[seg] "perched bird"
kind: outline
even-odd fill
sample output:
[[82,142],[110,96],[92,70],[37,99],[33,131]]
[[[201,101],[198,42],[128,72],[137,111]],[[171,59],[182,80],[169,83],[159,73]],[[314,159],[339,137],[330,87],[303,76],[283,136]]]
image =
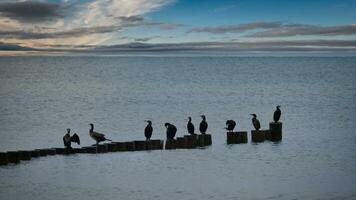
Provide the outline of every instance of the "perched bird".
[[174,139],[175,135],[177,131],[177,129],[174,125],[167,122],[167,123],[164,124],[164,125],[167,129],[166,133],[167,137],[167,139]]
[[152,135],[153,130],[152,126],[152,122],[149,120],[145,121],[148,123],[144,131],[144,134],[146,138],[146,140],[150,140],[150,139]]
[[276,107],[276,112],[275,110],[273,118],[275,122],[278,122],[280,118],[281,114],[280,106],[278,104]]
[[96,145],[100,144],[99,143],[99,142],[106,141],[111,141],[110,139],[106,139],[104,134],[100,133],[94,131],[94,125],[91,123],[90,125],[91,127],[89,131],[89,133],[90,137],[91,137],[96,141]]
[[188,117],[187,129],[189,134],[194,135],[196,135],[194,132],[195,129],[193,123],[191,121],[191,117]]
[[71,142],[74,142],[78,144],[79,146],[80,144],[80,140],[79,136],[75,133],[74,132],[73,136],[70,136],[70,130],[68,127],[67,132],[63,137],[63,142],[65,147],[67,148],[71,148]]
[[208,126],[208,122],[207,124],[205,115],[201,115],[202,119],[202,121],[201,121],[199,129],[202,134],[205,134],[207,130]]
[[255,129],[258,130],[260,129],[260,123],[258,119],[257,120],[257,115],[255,114],[249,114],[253,116],[252,121],[252,123]]
[[232,131],[233,131],[236,125],[236,122],[233,120],[228,120],[226,121],[226,125],[225,129],[231,132]]

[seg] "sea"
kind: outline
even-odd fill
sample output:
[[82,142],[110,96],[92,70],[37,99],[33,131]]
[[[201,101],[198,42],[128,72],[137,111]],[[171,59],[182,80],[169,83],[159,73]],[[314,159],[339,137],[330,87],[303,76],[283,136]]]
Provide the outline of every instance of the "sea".
[[[96,143],[89,137],[90,122],[95,125],[95,131],[101,132],[114,141],[144,140],[145,119],[153,122],[153,139],[166,139],[165,122],[173,123],[178,129],[176,136],[181,137],[187,134],[186,123],[190,115],[198,133],[201,114],[205,115],[209,125],[207,133],[212,135],[212,145],[205,148],[191,149],[120,152],[101,154],[78,154],[67,156],[60,155],[43,157],[0,167],[0,200],[39,199],[58,200],[67,199],[90,200],[103,199],[154,200],[270,199],[356,199],[356,56],[310,54],[292,55],[218,54],[134,54],[128,55],[92,55],[0,56],[0,151],[28,150],[42,148],[63,147],[62,138],[68,128],[79,135],[82,147]],[[250,114],[255,113],[260,121],[262,129],[268,129],[277,105],[281,105],[282,115],[280,120],[283,124],[283,138],[281,142],[252,143],[250,133],[253,128]],[[237,121],[236,131],[249,131],[248,144],[226,145],[225,121],[230,119]]]

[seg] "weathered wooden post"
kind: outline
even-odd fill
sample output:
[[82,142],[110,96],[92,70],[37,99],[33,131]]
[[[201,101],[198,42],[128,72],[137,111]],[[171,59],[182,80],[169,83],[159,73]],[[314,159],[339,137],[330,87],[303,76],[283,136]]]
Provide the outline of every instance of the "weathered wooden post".
[[117,150],[118,151],[120,152],[127,151],[126,144],[125,142],[115,142]]
[[227,134],[227,144],[237,144],[238,142],[238,134],[237,136],[236,132],[229,132],[225,133]]
[[107,146],[104,144],[100,144],[98,145],[97,146],[97,153],[107,153],[108,151]]
[[265,141],[266,137],[265,134],[266,136],[266,130],[252,130],[251,133],[251,141],[256,143]]
[[197,136],[195,135],[186,135],[184,136],[185,144],[185,148],[189,149],[196,148],[197,146]]
[[47,150],[48,155],[56,155],[57,153],[56,154],[56,149],[52,148],[48,149]]
[[167,139],[165,145],[165,149],[176,149],[176,143],[177,143],[175,139]]
[[211,135],[209,134],[201,134],[197,136],[199,137],[198,138],[197,140],[198,146],[202,147],[211,145],[212,143]]
[[10,163],[19,163],[20,161],[19,152],[15,151],[9,151],[8,153],[7,151],[8,161]]
[[55,148],[56,150],[56,154],[62,155],[67,154],[66,151],[66,149],[64,148]]
[[40,157],[40,151],[38,150],[32,150],[31,152],[31,156],[32,158],[36,158]]
[[106,144],[107,146],[108,152],[114,152],[118,151],[117,148],[117,144],[115,143],[110,143]]
[[241,143],[248,143],[248,135],[247,137],[248,133],[247,131],[239,131],[238,133],[237,131],[238,137],[238,142]]
[[176,148],[178,149],[182,149],[186,148],[185,138],[183,137],[177,137],[176,140],[177,141]]
[[18,151],[19,155],[19,159],[22,160],[31,160],[31,152],[29,151]]
[[152,146],[152,150],[159,150],[163,149],[163,141],[161,140],[150,140],[150,142]]
[[3,165],[7,165],[9,161],[8,160],[8,154],[4,152],[0,152],[0,166]]
[[135,143],[131,141],[132,142],[125,142],[127,152],[128,151],[135,151]]
[[272,122],[269,124],[271,136],[271,141],[281,141],[282,139],[282,122]]
[[48,154],[48,153],[47,149],[35,149],[38,150],[41,157],[49,155]]
[[95,146],[89,146],[85,147],[81,147],[86,150],[85,151],[85,152],[91,154],[96,154],[97,152],[97,147]]
[[141,151],[146,150],[146,141],[134,141],[135,150],[137,151]]

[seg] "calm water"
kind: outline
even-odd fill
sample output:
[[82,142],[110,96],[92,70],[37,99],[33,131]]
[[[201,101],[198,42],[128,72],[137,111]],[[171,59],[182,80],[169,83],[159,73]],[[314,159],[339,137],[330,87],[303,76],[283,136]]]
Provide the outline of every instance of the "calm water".
[[[95,129],[106,134],[108,138],[118,141],[143,139],[144,120],[149,119],[153,121],[154,133],[153,138],[165,138],[164,122],[171,122],[178,127],[178,137],[186,134],[186,118],[191,115],[197,129],[200,120],[199,115],[206,114],[209,125],[208,132],[213,135],[213,145],[205,149],[116,153],[94,155],[52,156],[0,167],[0,199],[126,199],[171,199],[175,200],[190,199],[356,199],[356,57],[291,57],[173,56],[129,57],[0,57],[0,151],[27,149],[62,146],[61,139],[68,127],[80,135],[83,145],[94,144],[88,135],[89,123],[95,123]],[[226,119],[236,119],[238,130],[251,130],[250,113],[257,113],[263,128],[267,128],[277,104],[282,105],[283,139],[281,143],[244,144],[229,146],[225,144],[226,137],[224,129]]]

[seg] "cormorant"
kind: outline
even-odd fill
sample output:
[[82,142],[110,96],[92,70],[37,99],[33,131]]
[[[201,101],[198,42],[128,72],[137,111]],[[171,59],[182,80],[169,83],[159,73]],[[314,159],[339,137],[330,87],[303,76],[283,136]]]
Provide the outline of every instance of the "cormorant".
[[166,133],[167,137],[167,139],[174,139],[175,135],[177,131],[177,129],[174,125],[167,122],[167,123],[164,124],[164,125],[167,129]]
[[258,130],[260,129],[260,123],[258,119],[257,120],[257,115],[255,114],[249,114],[253,116],[252,121],[252,123],[255,129]]
[[199,129],[202,134],[205,134],[207,130],[208,126],[208,122],[207,124],[205,115],[201,115],[202,119],[202,121],[201,121]]
[[63,142],[65,147],[67,148],[71,148],[71,142],[76,142],[79,146],[80,144],[80,140],[79,136],[75,133],[74,132],[73,136],[70,136],[70,130],[68,127],[67,132],[63,137]]
[[226,121],[226,125],[225,129],[231,132],[232,131],[233,131],[236,125],[236,122],[233,120],[228,120]]
[[191,121],[191,117],[188,117],[187,129],[189,134],[194,135],[196,135],[194,132],[195,129],[193,123]]
[[153,130],[152,126],[152,122],[149,120],[146,121],[148,124],[145,129],[144,132],[144,134],[146,138],[146,140],[150,140],[150,139],[152,135]]
[[94,131],[94,125],[91,123],[90,125],[91,127],[89,131],[89,134],[92,138],[93,139],[96,141],[96,145],[100,144],[99,143],[99,142],[106,141],[111,141],[110,139],[106,139],[104,134],[100,133]]
[[276,107],[276,112],[275,110],[273,118],[275,122],[278,122],[280,118],[281,114],[280,106],[278,104]]

